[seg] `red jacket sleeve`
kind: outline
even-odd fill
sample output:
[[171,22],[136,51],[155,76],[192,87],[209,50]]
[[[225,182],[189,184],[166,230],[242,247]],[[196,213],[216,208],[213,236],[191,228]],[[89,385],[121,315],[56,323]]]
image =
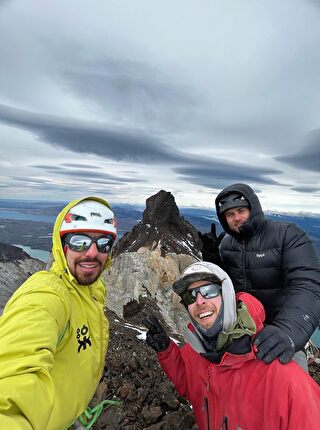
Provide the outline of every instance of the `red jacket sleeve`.
[[185,367],[185,363],[182,357],[183,356],[182,352],[183,348],[181,349],[171,340],[169,347],[164,351],[157,353],[158,360],[161,366],[168,377],[173,383],[178,393],[185,398],[189,399],[188,387]]

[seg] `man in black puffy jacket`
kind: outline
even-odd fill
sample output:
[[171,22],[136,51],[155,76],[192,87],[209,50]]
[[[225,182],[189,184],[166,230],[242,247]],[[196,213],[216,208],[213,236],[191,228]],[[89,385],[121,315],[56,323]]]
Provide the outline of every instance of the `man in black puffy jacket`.
[[[267,325],[254,340],[259,349],[258,357],[268,363],[277,358],[283,363],[289,362],[297,351],[301,351],[318,325],[320,317],[320,264],[312,243],[305,233],[293,223],[266,220],[258,198],[250,186],[243,184],[234,184],[221,191],[216,198],[216,211],[222,226],[226,233],[220,245],[220,254],[223,266],[231,278],[235,287],[236,292],[245,291],[259,299],[264,305],[267,317],[266,321]],[[298,357],[299,353],[294,357],[306,369],[306,359],[302,364]]]

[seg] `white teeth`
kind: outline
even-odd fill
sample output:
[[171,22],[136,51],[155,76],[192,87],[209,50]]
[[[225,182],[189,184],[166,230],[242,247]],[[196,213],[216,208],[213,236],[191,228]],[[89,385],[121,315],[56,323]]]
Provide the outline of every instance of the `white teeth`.
[[214,313],[210,311],[209,311],[199,314],[199,318],[201,319],[205,317],[210,316]]
[[80,264],[81,267],[88,268],[93,268],[97,265],[95,264]]

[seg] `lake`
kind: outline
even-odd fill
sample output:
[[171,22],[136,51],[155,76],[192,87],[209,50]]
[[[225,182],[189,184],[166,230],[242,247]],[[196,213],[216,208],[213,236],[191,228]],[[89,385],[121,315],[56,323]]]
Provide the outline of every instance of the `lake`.
[[56,217],[52,216],[44,215],[40,215],[30,214],[22,212],[11,210],[5,210],[1,209],[0,212],[0,218],[9,219],[22,220],[39,221],[51,223],[54,223]]
[[18,245],[19,244],[15,244],[13,245],[20,248],[33,258],[35,258],[47,263],[49,256],[50,253],[47,251],[38,249],[34,249],[28,246]]

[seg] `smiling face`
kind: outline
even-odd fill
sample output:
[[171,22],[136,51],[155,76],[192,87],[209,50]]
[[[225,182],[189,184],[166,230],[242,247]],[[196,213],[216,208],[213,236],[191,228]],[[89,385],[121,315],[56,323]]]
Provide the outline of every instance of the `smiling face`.
[[[89,285],[96,281],[103,271],[105,269],[109,254],[107,253],[102,253],[98,251],[96,243],[93,243],[87,251],[77,252],[73,251],[67,246],[65,252],[66,258],[70,271],[77,281],[79,285]],[[99,233],[88,232],[87,235],[93,237],[100,237],[104,235]]]
[[[222,303],[222,299],[221,294],[213,298],[207,299],[203,298],[199,291],[196,297],[196,301],[188,306],[188,311],[191,317],[199,324],[203,327],[207,329],[213,325],[216,320],[220,310]],[[198,281],[189,285],[188,290],[209,284],[211,282],[205,281]]]
[[237,207],[235,208],[229,209],[224,212],[225,217],[227,222],[230,229],[238,233],[239,233],[239,227],[243,224],[247,222],[250,216],[250,209],[247,207]]

